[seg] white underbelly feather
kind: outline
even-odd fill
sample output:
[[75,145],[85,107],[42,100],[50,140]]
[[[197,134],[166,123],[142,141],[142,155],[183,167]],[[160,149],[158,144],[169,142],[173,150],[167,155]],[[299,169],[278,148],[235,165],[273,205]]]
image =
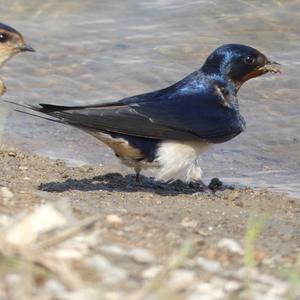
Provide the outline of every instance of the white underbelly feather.
[[206,142],[184,141],[173,140],[161,142],[158,147],[155,160],[151,162],[146,160],[141,160],[139,159],[142,155],[140,151],[130,146],[126,140],[122,138],[114,138],[107,134],[97,131],[88,130],[82,129],[102,141],[118,154],[118,158],[128,167],[144,169],[153,169],[156,179],[166,181],[170,181],[179,179],[188,182],[201,180],[202,171],[201,170],[198,159],[200,154],[204,152],[209,146],[210,144]]
[[159,147],[157,153],[157,161],[159,165],[159,170],[156,176],[158,180],[173,180],[180,179],[187,182],[192,181],[200,180],[202,173],[198,160],[200,154],[204,152],[209,146],[210,144],[206,142],[178,141],[163,141]]

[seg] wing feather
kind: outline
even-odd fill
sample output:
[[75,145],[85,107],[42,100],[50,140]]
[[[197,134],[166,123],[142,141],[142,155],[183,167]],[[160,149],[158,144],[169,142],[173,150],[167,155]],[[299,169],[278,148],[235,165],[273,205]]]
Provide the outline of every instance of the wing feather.
[[151,97],[143,95],[125,99],[115,103],[111,103],[103,105],[80,106],[72,107],[64,107],[46,104],[41,104],[41,108],[34,109],[57,118],[63,122],[76,126],[90,128],[94,130],[104,131],[135,136],[156,139],[166,139],[189,140],[193,139],[206,140],[212,142],[223,142],[232,138],[244,130],[245,126],[244,120],[237,109],[233,107],[221,105],[223,100],[218,95],[211,93],[200,93],[186,94],[176,93],[169,95],[162,93],[156,93],[155,97]]

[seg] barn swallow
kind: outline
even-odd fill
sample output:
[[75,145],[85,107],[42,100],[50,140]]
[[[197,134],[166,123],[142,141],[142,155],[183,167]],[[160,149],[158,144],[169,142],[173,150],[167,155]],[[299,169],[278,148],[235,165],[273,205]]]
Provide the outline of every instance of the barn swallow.
[[20,105],[51,117],[42,117],[50,120],[76,127],[92,135],[110,147],[118,158],[126,165],[134,168],[138,180],[141,169],[151,168],[157,169],[157,179],[168,181],[179,179],[189,182],[194,181],[201,181],[202,172],[198,162],[199,155],[213,144],[227,142],[245,130],[245,121],[240,113],[237,95],[239,89],[245,81],[269,72],[276,73],[280,72],[279,64],[272,62],[263,54],[257,50],[248,46],[237,44],[227,44],[218,48],[210,54],[201,68],[178,82],[164,89],[123,99],[113,103],[97,104],[81,106],[62,106],[49,104],[29,105]]
[[[26,44],[22,35],[17,31],[13,28],[5,24],[1,23],[0,24],[0,67],[2,67],[6,61],[13,57],[16,54],[22,52],[29,51],[34,52],[35,50],[30,46]],[[0,78],[0,97],[6,90],[6,88],[2,80]]]

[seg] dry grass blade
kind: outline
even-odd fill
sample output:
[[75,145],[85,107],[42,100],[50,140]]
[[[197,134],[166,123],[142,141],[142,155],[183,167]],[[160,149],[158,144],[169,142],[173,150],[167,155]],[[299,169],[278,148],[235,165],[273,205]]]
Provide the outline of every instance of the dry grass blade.
[[[163,291],[164,287],[164,283],[171,271],[181,266],[184,262],[190,252],[192,248],[192,243],[189,239],[182,244],[182,245],[177,255],[176,255],[170,260],[156,277],[140,291],[132,297],[131,296],[130,300],[144,300],[153,293],[158,293],[162,294],[162,298],[170,299],[171,291]],[[172,299],[174,299],[172,295]]]
[[48,249],[57,245],[69,239],[82,232],[90,229],[98,222],[100,217],[96,215],[87,218],[77,223],[76,224],[61,230],[57,232],[52,236],[45,238],[42,240],[35,243],[35,247],[37,248],[44,249]]

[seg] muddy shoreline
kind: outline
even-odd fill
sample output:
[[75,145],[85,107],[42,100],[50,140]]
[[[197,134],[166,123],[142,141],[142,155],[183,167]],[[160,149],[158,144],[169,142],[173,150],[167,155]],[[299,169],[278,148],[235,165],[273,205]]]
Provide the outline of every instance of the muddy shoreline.
[[94,166],[68,167],[60,160],[51,160],[19,151],[7,146],[1,146],[1,153],[2,172],[0,184],[9,188],[16,196],[18,200],[14,201],[10,208],[17,211],[31,208],[47,199],[47,201],[54,201],[58,198],[67,198],[71,201],[73,209],[83,216],[99,213],[104,215],[108,213],[119,213],[132,222],[135,217],[139,220],[136,227],[141,229],[151,227],[163,227],[164,231],[172,230],[181,234],[182,227],[180,223],[185,218],[196,220],[198,228],[204,231],[212,231],[212,238],[229,235],[235,238],[242,239],[245,231],[245,224],[249,215],[264,214],[270,218],[261,238],[261,245],[273,253],[290,253],[300,247],[300,233],[298,232],[300,208],[300,201],[284,194],[271,192],[266,189],[256,190],[248,188],[237,188],[214,192],[201,192],[201,186],[197,185],[191,186],[178,182],[174,184],[158,183],[151,178],[142,176],[140,183],[136,183],[133,174],[126,174],[112,173],[106,168]]
[[[242,253],[232,253],[219,247],[220,241],[229,239],[244,247],[250,219],[264,220],[262,228],[254,242],[254,253],[255,267],[261,272],[272,275],[276,274],[279,267],[286,266],[293,268],[296,264],[300,248],[300,235],[299,231],[300,219],[300,201],[280,193],[274,193],[267,190],[256,190],[245,188],[213,192],[200,192],[197,186],[192,187],[182,184],[169,185],[162,183],[156,183],[151,179],[142,176],[141,184],[136,184],[133,175],[113,173],[108,168],[93,166],[67,167],[63,161],[47,159],[19,151],[3,145],[0,152],[2,168],[0,185],[10,190],[14,196],[8,201],[1,200],[1,213],[11,217],[30,212],[42,205],[60,201],[69,205],[69,211],[79,220],[97,215],[102,225],[96,229],[101,236],[101,245],[113,245],[127,249],[144,248],[157,258],[160,263],[168,261],[172,255],[178,251],[187,240],[193,244],[188,260],[192,260],[201,257],[210,261],[216,261],[227,270],[239,270],[246,265]],[[123,269],[130,273],[129,278],[118,287],[122,293],[139,291],[140,275],[145,270],[139,265],[132,266],[125,256],[107,253],[112,265]],[[212,277],[205,270],[200,271],[191,265],[188,270],[198,273],[201,279]],[[117,217],[117,226],[107,223],[107,216],[113,216],[112,224]]]

